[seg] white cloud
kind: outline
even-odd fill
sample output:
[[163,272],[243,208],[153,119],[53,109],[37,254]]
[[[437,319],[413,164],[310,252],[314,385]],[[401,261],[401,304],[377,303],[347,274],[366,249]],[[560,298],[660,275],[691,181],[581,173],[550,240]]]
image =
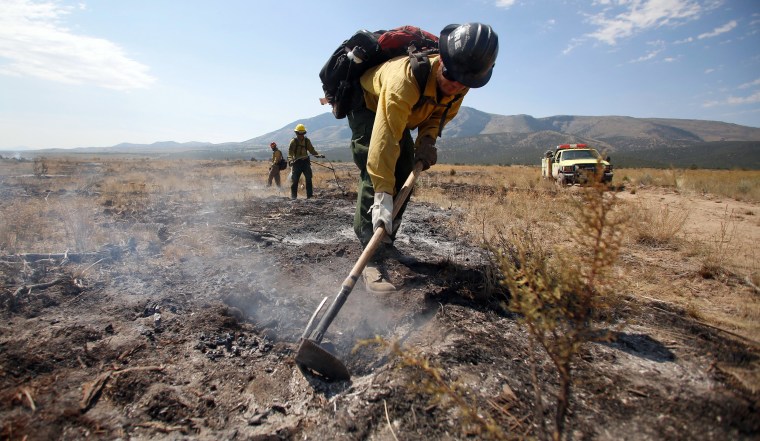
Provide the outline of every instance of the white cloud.
[[747,83],[742,84],[738,87],[741,89],[744,89],[756,86],[760,86],[760,78],[759,78],[755,80]]
[[710,32],[701,34],[697,37],[698,39],[711,38],[725,33],[730,31],[734,29],[738,24],[736,20],[732,20],[724,25],[717,28]]
[[516,0],[496,0],[495,5],[498,7],[507,9],[514,5],[516,2]]
[[630,62],[628,63],[636,63],[645,61],[650,60],[656,57],[662,50],[658,49],[659,50],[655,50],[651,51],[644,55],[636,59],[628,61]]
[[608,9],[590,18],[590,22],[597,26],[597,30],[587,35],[590,37],[610,45],[615,45],[617,41],[634,35],[646,30],[669,25],[675,25],[682,22],[698,18],[703,9],[697,1],[687,0],[619,0],[618,4],[623,7],[623,11],[613,16],[607,16],[612,9]]
[[664,50],[665,42],[661,40],[652,41],[647,43],[647,45],[656,47],[644,55],[636,59],[630,60],[629,63],[637,63],[647,61],[653,59],[660,53]]
[[746,104],[751,104],[760,103],[760,91],[758,91],[749,96],[745,97],[734,97],[732,96],[727,99],[727,104],[731,105]]
[[574,49],[582,44],[582,40],[580,39],[572,39],[568,44],[566,48],[562,51],[563,55],[567,55],[574,50]]
[[751,104],[755,104],[760,103],[760,90],[748,96],[742,97],[729,96],[729,97],[723,100],[706,102],[701,106],[706,107],[711,107],[727,105],[731,106],[738,105]]
[[713,68],[710,68],[706,69],[704,73],[706,74],[710,74],[716,71],[717,70]]
[[51,1],[38,3],[27,0],[1,0],[0,5],[0,61],[4,59],[8,60],[8,64],[0,64],[0,74],[16,76],[32,76],[52,81],[73,84],[93,84],[100,87],[123,90],[147,87],[156,80],[148,74],[148,67],[129,58],[119,46],[104,39],[75,34],[61,24],[62,18],[70,13],[70,9]]

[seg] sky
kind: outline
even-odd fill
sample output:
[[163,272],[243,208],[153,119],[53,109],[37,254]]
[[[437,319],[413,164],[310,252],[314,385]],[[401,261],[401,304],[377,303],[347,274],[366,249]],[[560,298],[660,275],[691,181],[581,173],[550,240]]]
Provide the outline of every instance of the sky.
[[240,142],[331,110],[318,104],[322,93],[318,72],[335,48],[358,29],[376,30],[411,24],[436,33],[451,23],[480,22],[491,25],[499,37],[499,53],[490,83],[467,94],[464,105],[492,114],[509,115],[526,114],[538,118],[559,115],[610,115],[711,120],[760,127],[760,0],[536,0],[334,1],[202,0],[0,0],[0,149],[106,147],[125,142],[147,144],[164,141]]

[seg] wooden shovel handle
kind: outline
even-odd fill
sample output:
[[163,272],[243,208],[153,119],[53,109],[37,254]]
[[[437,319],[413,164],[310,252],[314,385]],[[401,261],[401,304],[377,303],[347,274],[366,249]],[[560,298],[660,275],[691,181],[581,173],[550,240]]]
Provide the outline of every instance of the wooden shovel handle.
[[[377,250],[386,234],[385,228],[381,226],[375,230],[372,237],[359,258],[353,267],[350,273],[343,283],[340,291],[322,318],[312,334],[312,340],[318,343],[321,341],[327,328],[342,307],[368,262]],[[407,199],[417,179],[423,168],[423,163],[418,161],[394,200],[392,218],[395,219],[402,206]]]
[[[381,244],[386,234],[386,229],[382,227],[376,229],[371,239],[358,260],[355,264],[344,284],[350,279],[357,279],[361,274],[365,266],[375,253]],[[395,220],[400,210],[404,203],[408,198],[410,193],[413,188],[417,178],[422,171],[423,166],[423,162],[417,162],[413,170],[398,193],[394,200],[392,218]]]

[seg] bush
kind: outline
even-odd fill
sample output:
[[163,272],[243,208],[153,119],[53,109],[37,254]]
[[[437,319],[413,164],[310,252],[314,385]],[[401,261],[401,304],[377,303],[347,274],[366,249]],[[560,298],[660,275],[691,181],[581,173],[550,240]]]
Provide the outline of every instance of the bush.
[[48,166],[46,158],[44,156],[34,157],[33,166],[33,172],[36,177],[42,177],[48,173]]
[[[611,317],[616,302],[613,293],[614,277],[610,276],[611,268],[617,259],[627,218],[616,210],[617,200],[614,193],[606,196],[602,184],[584,188],[574,210],[575,227],[569,233],[570,249],[554,253],[557,244],[543,245],[537,233],[529,226],[515,232],[509,238],[501,237],[499,245],[491,247],[498,269],[502,276],[501,283],[510,290],[509,310],[519,314],[533,340],[545,351],[554,366],[559,380],[552,438],[557,441],[563,438],[565,420],[571,400],[572,363],[584,344],[608,339],[608,335],[594,322],[604,322]],[[543,403],[541,386],[537,382],[534,386],[536,397],[536,420],[540,422],[541,435],[546,433],[542,416]]]

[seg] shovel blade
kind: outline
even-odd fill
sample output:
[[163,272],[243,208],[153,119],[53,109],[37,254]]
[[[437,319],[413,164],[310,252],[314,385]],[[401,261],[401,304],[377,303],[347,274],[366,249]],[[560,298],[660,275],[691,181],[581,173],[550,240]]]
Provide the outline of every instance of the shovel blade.
[[295,357],[296,363],[303,368],[308,369],[332,381],[344,381],[350,379],[350,374],[347,368],[339,359],[310,339],[302,339]]

